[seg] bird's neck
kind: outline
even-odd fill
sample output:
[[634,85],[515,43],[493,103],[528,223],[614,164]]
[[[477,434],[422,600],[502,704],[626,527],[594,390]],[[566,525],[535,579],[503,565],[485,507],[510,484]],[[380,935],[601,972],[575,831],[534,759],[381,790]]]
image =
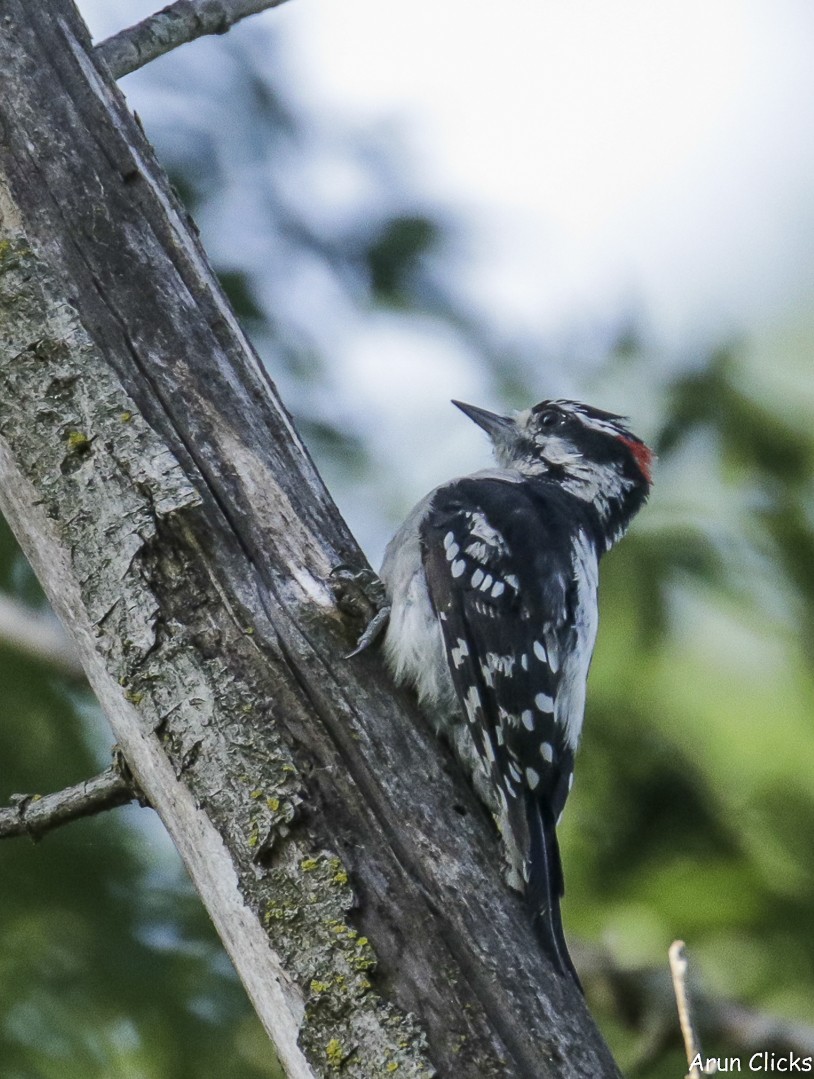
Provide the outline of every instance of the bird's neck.
[[581,460],[569,462],[567,467],[547,463],[532,475],[527,473],[524,479],[541,481],[546,486],[553,484],[574,498],[582,508],[594,539],[598,555],[607,552],[625,533],[632,519],[646,500],[648,489],[646,485],[623,475],[611,465],[600,465]]

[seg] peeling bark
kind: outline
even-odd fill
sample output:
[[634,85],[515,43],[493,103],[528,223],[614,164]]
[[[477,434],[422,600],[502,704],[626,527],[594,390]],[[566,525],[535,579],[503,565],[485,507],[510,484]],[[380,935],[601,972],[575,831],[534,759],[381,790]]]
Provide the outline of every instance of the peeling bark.
[[326,578],[335,564],[363,562],[266,375],[227,305],[193,230],[69,0],[4,0],[0,53],[0,505],[69,631],[134,777],[167,826],[290,1076],[444,1076],[454,1079],[610,1077],[619,1074],[576,991],[553,973],[535,943],[519,900],[502,885],[494,830],[409,700],[395,693],[375,656],[343,662],[352,635],[335,609]]

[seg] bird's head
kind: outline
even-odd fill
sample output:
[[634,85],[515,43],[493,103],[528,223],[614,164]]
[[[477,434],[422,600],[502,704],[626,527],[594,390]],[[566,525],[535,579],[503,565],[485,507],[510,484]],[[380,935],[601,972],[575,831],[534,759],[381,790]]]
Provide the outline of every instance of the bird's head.
[[649,493],[654,455],[644,442],[630,431],[624,418],[578,402],[567,400],[548,400],[508,417],[456,401],[452,402],[490,435],[498,465],[527,477],[548,477],[576,496],[595,504],[601,517],[607,517],[619,508],[634,514]]

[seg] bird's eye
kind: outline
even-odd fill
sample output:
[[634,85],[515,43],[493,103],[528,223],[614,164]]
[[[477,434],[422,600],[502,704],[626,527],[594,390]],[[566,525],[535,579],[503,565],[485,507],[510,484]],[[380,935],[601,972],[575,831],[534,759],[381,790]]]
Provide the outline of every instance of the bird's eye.
[[558,426],[564,421],[564,417],[562,413],[553,409],[549,409],[540,414],[538,420],[539,426],[546,428],[552,428]]

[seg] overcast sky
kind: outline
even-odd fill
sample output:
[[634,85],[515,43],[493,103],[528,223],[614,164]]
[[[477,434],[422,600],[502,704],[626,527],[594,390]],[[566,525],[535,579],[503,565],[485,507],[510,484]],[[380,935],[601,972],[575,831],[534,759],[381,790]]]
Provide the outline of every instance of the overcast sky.
[[745,0],[645,0],[484,4],[465,0],[386,5],[374,0],[295,0],[284,16],[305,84],[326,102],[371,118],[392,107],[408,117],[431,178],[450,197],[480,210],[484,229],[502,235],[494,253],[500,257],[491,283],[521,316],[556,322],[572,313],[642,299],[665,335],[761,317],[811,288],[814,277],[814,63],[814,6],[804,0],[756,3]]
[[[483,246],[474,277],[490,305],[535,329],[641,302],[658,332],[670,337],[761,319],[808,294],[814,282],[814,63],[814,6],[804,0],[664,0],[509,2],[496,6],[464,0],[413,0],[409,5],[369,0],[294,0],[257,18],[282,28],[297,91],[325,113],[376,122],[395,114],[403,120],[427,187],[477,220]],[[81,6],[96,33],[103,34],[135,19],[154,6],[141,0],[82,0]]]

